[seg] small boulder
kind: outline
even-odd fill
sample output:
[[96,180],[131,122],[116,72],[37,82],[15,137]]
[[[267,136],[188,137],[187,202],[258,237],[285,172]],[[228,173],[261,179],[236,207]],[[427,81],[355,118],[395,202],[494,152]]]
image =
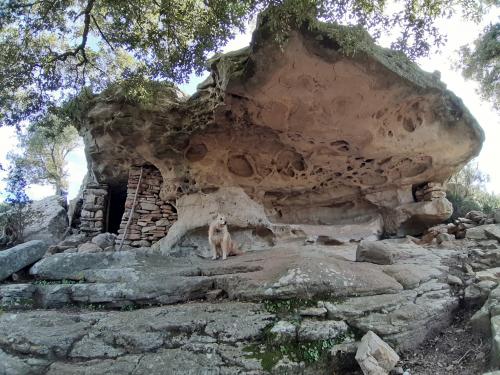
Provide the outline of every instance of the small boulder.
[[356,353],[355,358],[365,375],[387,375],[395,366],[399,360],[399,356],[391,347],[372,331],[368,331],[363,337]]
[[115,234],[107,233],[101,233],[92,238],[91,242],[97,245],[102,249],[116,245],[115,244],[116,236]]
[[441,233],[436,236],[436,240],[438,244],[440,244],[444,242],[447,242],[455,240],[455,236],[451,234],[445,233]]
[[476,273],[476,278],[480,281],[491,280],[489,281],[497,282],[497,284],[500,279],[500,267],[494,267],[496,268],[491,268],[480,271]]
[[50,256],[56,254],[63,252],[66,250],[71,248],[71,246],[67,246],[53,245],[54,246],[49,246],[49,247],[44,257]]
[[486,218],[486,216],[483,212],[479,211],[471,211],[466,214],[465,218],[471,220],[476,223],[479,223]]
[[500,240],[500,225],[494,224],[488,224],[486,225],[482,225],[472,228],[466,230],[466,238],[474,240],[484,240],[493,239]]
[[73,234],[69,236],[68,236],[62,241],[57,245],[59,246],[63,246],[76,247],[81,244],[87,241],[88,239],[85,233],[79,233],[77,234]]
[[500,224],[500,208],[498,209],[494,212],[494,219],[495,223]]
[[500,241],[500,225],[496,225],[492,224],[491,225],[487,225],[487,228],[485,228],[485,233],[488,238],[494,239],[498,241]]
[[376,264],[385,265],[393,264],[395,260],[394,259],[397,252],[397,248],[391,244],[387,243],[383,241],[361,241],[358,246],[356,252],[356,262],[368,262]]
[[91,242],[86,242],[88,243],[84,243],[78,246],[78,252],[84,252],[91,253],[98,252],[102,252],[103,250],[101,247],[96,244]]
[[26,227],[24,234],[25,241],[32,240],[41,240],[47,243],[47,245],[53,245],[58,243],[62,240],[68,229],[67,205],[65,198],[58,196],[51,196],[41,200],[35,201],[30,206],[37,216],[35,221]]
[[447,283],[451,285],[462,286],[463,284],[462,280],[458,277],[453,275],[448,275],[447,279]]
[[9,249],[0,252],[0,281],[4,280],[12,274],[34,263],[42,258],[46,252],[48,247],[47,244],[39,240],[33,240],[13,247]]

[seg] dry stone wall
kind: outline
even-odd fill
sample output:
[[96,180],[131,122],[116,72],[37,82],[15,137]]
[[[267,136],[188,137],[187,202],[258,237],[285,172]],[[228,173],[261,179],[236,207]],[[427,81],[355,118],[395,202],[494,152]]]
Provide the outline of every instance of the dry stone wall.
[[[162,238],[167,234],[168,230],[177,219],[177,213],[175,207],[169,202],[160,199],[159,194],[163,180],[159,170],[152,166],[143,166],[141,182],[138,190],[136,204],[130,225],[125,236],[124,244],[137,247],[144,246],[148,246]],[[122,239],[134,200],[135,195],[141,172],[141,167],[132,167],[129,172],[125,209],[120,226],[118,240]]]
[[415,199],[418,203],[418,201],[432,201],[440,199],[446,198],[446,189],[444,185],[440,183],[434,182],[430,182],[425,184],[421,187],[417,188],[415,194]]
[[90,237],[92,237],[102,232],[105,226],[105,214],[107,206],[108,194],[108,186],[104,184],[88,184],[83,193],[83,201],[80,222],[81,220],[80,230]]

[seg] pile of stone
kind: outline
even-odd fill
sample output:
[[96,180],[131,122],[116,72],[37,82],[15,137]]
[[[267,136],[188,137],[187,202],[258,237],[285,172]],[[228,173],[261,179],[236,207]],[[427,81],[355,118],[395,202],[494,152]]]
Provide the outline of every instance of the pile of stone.
[[93,184],[88,184],[83,193],[83,201],[80,222],[81,222],[80,231],[87,234],[90,238],[102,232],[104,228],[104,223],[108,191],[107,185]]
[[435,238],[438,244],[439,244],[445,241],[450,241],[456,239],[461,239],[465,238],[474,239],[486,239],[483,228],[478,228],[487,225],[491,225],[495,223],[500,223],[500,209],[494,215],[488,215],[480,211],[471,211],[466,214],[465,217],[460,217],[456,219],[451,223],[438,225],[427,229],[426,233],[421,237],[420,243],[431,243]]
[[[159,171],[154,166],[144,166],[140,185],[138,190],[135,209],[129,226],[126,234],[124,244],[136,247],[149,247],[153,243],[164,237],[167,234],[168,230],[177,219],[177,213],[175,207],[169,202],[162,200],[159,196],[161,185],[163,180]],[[125,211],[118,231],[119,235],[117,240],[120,241],[125,232],[125,228],[130,214],[130,210],[133,205],[137,187],[141,173],[141,167],[134,167],[130,169],[127,190],[127,196],[125,206]]]
[[429,182],[422,186],[418,188],[415,192],[415,201],[432,201],[437,199],[446,198],[446,192],[443,184],[436,182]]
[[454,220],[453,225],[449,225],[449,233],[454,234],[457,239],[461,239],[466,237],[467,230],[478,226],[489,224],[493,224],[495,221],[494,217],[486,214],[480,211],[470,211],[463,218],[461,217]]

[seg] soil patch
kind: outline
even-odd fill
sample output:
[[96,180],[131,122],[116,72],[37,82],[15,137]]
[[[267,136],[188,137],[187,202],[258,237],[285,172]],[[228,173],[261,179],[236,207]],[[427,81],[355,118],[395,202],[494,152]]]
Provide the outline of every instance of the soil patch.
[[454,320],[451,326],[447,328],[434,337],[427,340],[415,350],[410,352],[406,352],[401,355],[402,368],[412,375],[434,375],[438,373],[442,373],[458,375],[476,375],[481,374],[487,371],[489,361],[490,345],[489,341],[474,332],[470,323],[470,318],[474,312],[469,310],[460,310]]

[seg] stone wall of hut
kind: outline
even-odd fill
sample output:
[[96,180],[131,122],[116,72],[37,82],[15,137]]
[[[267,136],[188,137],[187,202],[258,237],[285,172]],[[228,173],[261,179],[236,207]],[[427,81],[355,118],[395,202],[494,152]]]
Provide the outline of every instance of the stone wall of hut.
[[[149,246],[163,237],[167,234],[168,230],[177,219],[177,213],[175,207],[170,203],[160,199],[159,194],[163,179],[158,169],[153,166],[143,166],[142,178],[138,191],[134,212],[126,234],[124,244],[136,247]],[[132,167],[129,172],[125,209],[118,233],[118,241],[120,241],[124,233],[136,192],[137,186],[141,172],[141,167]]]

